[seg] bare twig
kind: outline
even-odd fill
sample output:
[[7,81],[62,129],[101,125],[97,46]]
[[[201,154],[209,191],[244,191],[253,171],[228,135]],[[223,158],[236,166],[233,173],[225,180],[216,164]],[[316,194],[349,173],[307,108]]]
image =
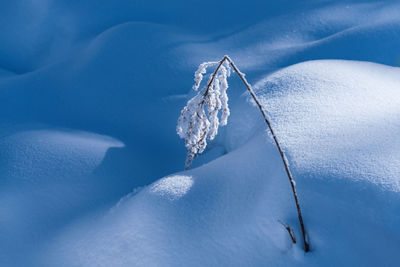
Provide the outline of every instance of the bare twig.
[[238,75],[246,87],[261,113],[269,129],[280,154],[287,175],[291,186],[297,210],[300,225],[303,239],[305,252],[308,252],[310,248],[306,238],[306,232],[303,220],[299,202],[297,194],[293,177],[289,168],[288,160],[285,155],[281,147],[277,137],[272,127],[269,119],[260,102],[256,96],[251,86],[246,79],[244,74],[240,71],[233,61],[229,56],[225,55],[221,60],[218,65],[216,69],[212,75],[206,90],[203,95],[207,96],[213,81],[221,66],[227,60],[234,70]]
[[294,235],[294,233],[290,227],[290,226],[287,225],[282,222],[283,221],[278,220],[279,224],[280,222],[288,232],[293,243],[296,244],[296,239]]

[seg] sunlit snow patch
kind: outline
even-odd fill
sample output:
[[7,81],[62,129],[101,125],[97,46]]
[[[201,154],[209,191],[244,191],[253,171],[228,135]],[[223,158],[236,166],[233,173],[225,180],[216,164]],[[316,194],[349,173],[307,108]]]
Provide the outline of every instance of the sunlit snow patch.
[[154,194],[165,197],[171,200],[176,200],[180,198],[186,194],[190,189],[194,183],[192,176],[177,175],[173,176],[167,177],[160,180],[150,187],[150,192]]

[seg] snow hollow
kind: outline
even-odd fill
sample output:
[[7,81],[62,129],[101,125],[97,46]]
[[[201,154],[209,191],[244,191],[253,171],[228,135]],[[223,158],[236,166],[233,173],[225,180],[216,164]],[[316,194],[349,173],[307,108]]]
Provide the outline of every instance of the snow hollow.
[[[5,0],[0,6],[0,266],[397,266],[400,258],[400,142],[398,137],[400,130],[400,6],[398,1],[277,1],[163,1],[155,0],[121,1],[64,1],[42,0],[35,1]],[[180,112],[192,95],[193,73],[201,62],[220,60],[225,53],[229,55],[246,75],[269,117],[290,164],[300,201],[311,250],[308,254],[304,252],[295,204],[282,161],[259,111],[237,76],[229,78],[228,98],[231,113],[227,124],[208,145],[204,153],[194,160],[191,170],[183,171],[186,150],[175,129]],[[282,223],[291,227],[298,242],[294,245]]]

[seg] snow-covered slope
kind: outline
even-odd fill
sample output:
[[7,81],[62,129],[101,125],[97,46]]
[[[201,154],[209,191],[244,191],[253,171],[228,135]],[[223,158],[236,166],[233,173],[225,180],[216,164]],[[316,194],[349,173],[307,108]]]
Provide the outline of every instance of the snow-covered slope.
[[303,254],[301,242],[292,246],[289,236],[280,221],[296,229],[296,237],[301,241],[296,211],[289,184],[277,151],[266,131],[260,115],[247,96],[243,96],[244,103],[237,112],[250,115],[250,121],[233,114],[231,127],[227,131],[227,138],[238,139],[236,128],[249,129],[239,138],[249,138],[246,144],[222,157],[193,170],[168,176],[134,194],[128,196],[106,213],[72,225],[46,247],[42,254],[47,265],[88,266],[219,266],[223,265],[236,266],[394,266],[399,259],[396,252],[400,247],[400,214],[399,160],[400,143],[395,140],[400,127],[400,69],[371,63],[339,61],[313,61],[295,65],[272,74],[257,84],[256,91],[268,111],[292,165],[312,249],[311,253]]
[[[115,139],[94,134],[63,129],[52,129],[37,126],[27,130],[22,128],[17,131],[13,130],[2,136],[0,143],[1,148],[0,157],[0,171],[3,176],[1,180],[0,199],[1,224],[0,236],[2,241],[0,245],[2,253],[6,256],[10,257],[18,256],[18,251],[24,250],[31,251],[58,227],[69,221],[73,221],[76,217],[95,207],[107,204],[110,199],[115,201],[121,194],[129,192],[129,187],[133,186],[125,176],[135,174],[132,170],[125,168],[119,176],[114,169],[122,164],[109,159],[111,155],[116,155],[123,144]],[[115,185],[111,188],[107,185],[111,182]],[[124,158],[120,156],[120,160]]]
[[[327,264],[335,257],[350,265],[360,259],[364,265],[374,265],[398,245],[389,243],[398,238],[398,141],[398,72],[396,68],[368,63],[329,61],[309,62],[271,73],[296,63],[316,59],[341,59],[371,61],[392,66],[399,66],[400,7],[398,1],[294,1],[227,1],[91,0],[6,0],[0,2],[0,236],[0,266],[38,266],[59,264],[96,265],[102,259],[104,265],[128,264],[195,265],[203,260],[212,265],[227,263],[245,265]],[[232,116],[229,123],[209,146],[208,151],[193,163],[198,169],[159,182],[160,178],[183,170],[185,149],[175,132],[176,121],[193,80],[193,72],[201,61],[217,60],[228,53],[256,87],[283,143],[295,174],[314,251],[305,257],[298,246],[292,248],[278,219],[297,229],[296,215],[288,184],[274,147],[270,144],[258,111],[251,106],[238,79],[231,79],[229,93]],[[388,249],[363,259],[371,240],[373,249],[380,244]],[[122,202],[108,212],[123,197]],[[387,261],[397,257],[395,252]]]

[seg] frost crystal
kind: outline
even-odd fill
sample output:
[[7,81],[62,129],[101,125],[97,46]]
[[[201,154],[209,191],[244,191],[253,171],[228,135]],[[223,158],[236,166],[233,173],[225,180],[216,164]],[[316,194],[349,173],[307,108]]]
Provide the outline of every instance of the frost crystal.
[[200,64],[198,69],[197,70],[194,75],[195,76],[194,81],[195,79],[195,83],[193,86],[193,90],[197,91],[200,85],[203,78],[203,74],[207,73],[206,72],[207,67],[213,66],[218,64],[218,62],[205,62],[201,64]]
[[[203,93],[201,90],[198,94],[188,101],[187,105],[184,107],[178,120],[177,131],[178,135],[185,140],[185,145],[188,151],[185,167],[187,170],[196,156],[204,151],[207,145],[207,138],[212,141],[217,134],[219,125],[223,126],[227,124],[227,120],[230,114],[228,103],[228,97],[226,92],[228,88],[227,78],[231,75],[231,68],[227,59],[220,62],[206,62],[201,64],[194,75],[195,83],[192,88],[197,91],[203,79],[203,76],[206,72],[208,67],[218,65],[217,69],[210,77],[208,85]],[[220,109],[221,111],[221,118],[218,117]]]

